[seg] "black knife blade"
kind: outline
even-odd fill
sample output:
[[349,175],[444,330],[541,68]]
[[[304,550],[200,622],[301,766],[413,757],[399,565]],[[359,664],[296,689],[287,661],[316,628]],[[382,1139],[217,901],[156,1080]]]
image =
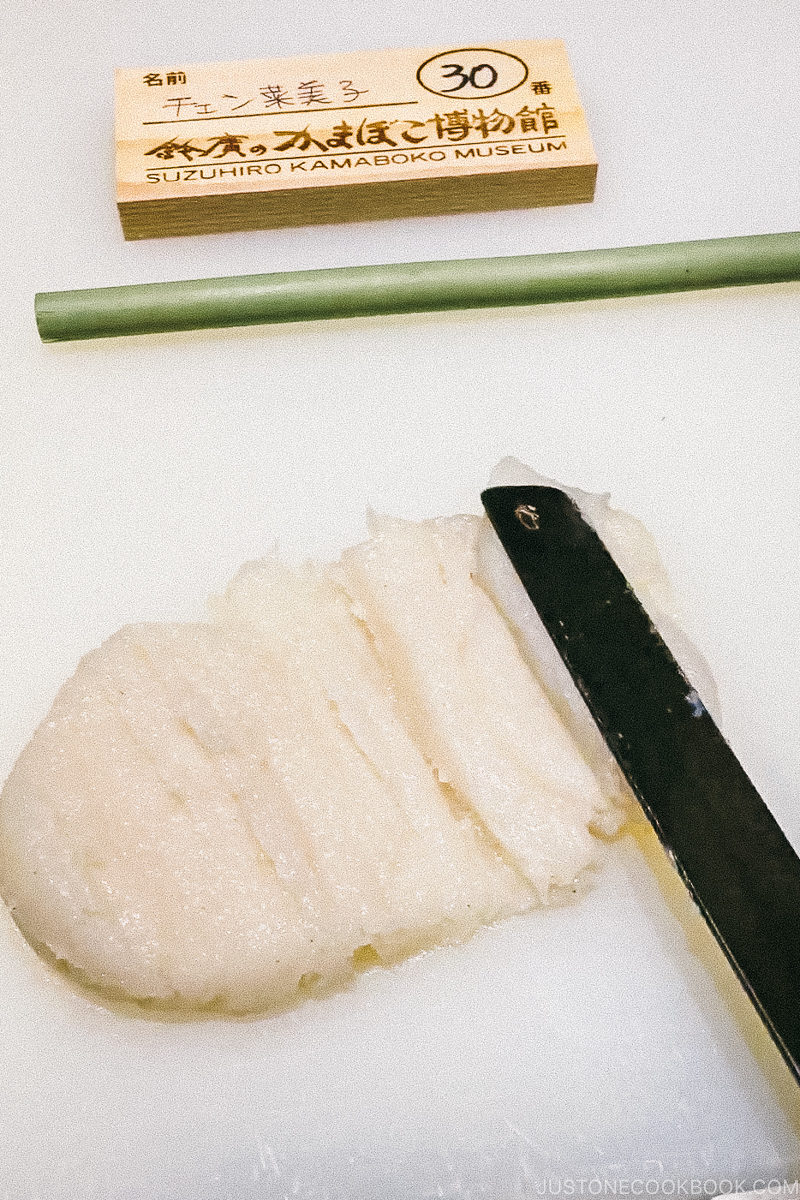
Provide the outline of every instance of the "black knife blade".
[[597,533],[585,522],[575,502],[557,487],[525,485],[490,488],[481,495],[486,512],[513,566],[644,811],[798,1082],[800,1078],[800,860],[642,607]]

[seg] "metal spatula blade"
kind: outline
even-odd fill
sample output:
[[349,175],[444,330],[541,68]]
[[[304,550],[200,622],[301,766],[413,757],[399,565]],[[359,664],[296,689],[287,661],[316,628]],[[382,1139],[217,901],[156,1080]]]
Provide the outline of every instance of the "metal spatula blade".
[[486,512],[518,575],[611,750],[660,839],[794,1075],[800,1083],[800,860],[718,729],[689,680],[684,675],[596,532],[586,523],[574,501],[556,487],[526,485],[490,488],[481,495]]

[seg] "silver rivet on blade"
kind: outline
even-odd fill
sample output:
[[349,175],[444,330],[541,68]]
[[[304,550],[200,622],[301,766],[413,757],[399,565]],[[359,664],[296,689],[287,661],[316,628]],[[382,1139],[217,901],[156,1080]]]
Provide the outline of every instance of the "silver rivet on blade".
[[538,530],[540,526],[540,520],[538,511],[535,506],[528,504],[519,504],[514,511],[517,518],[524,527],[530,530]]

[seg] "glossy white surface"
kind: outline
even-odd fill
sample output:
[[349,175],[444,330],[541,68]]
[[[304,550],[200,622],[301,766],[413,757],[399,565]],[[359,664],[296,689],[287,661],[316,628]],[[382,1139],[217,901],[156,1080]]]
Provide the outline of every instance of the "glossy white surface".
[[[653,530],[719,685],[727,735],[774,811],[800,846],[800,645],[798,641],[798,285],[584,304],[40,346],[33,322],[33,291],[264,270],[551,250],[790,230],[800,225],[800,104],[796,84],[796,20],[791,4],[661,6],[581,0],[558,11],[543,3],[336,5],[327,0],[277,9],[251,3],[95,5],[52,1],[18,7],[2,48],[5,178],[0,551],[0,776],[4,774],[81,653],[126,621],[194,618],[242,560],[257,556],[277,538],[300,553],[333,554],[363,533],[365,506],[413,517],[478,508],[478,493],[496,459],[513,452],[547,474],[592,490],[607,490]],[[48,973],[7,922],[0,923],[0,1196],[18,1200],[328,1198],[521,1197],[569,1178],[691,1178],[753,1182],[795,1173],[800,1165],[800,1106],[783,1069],[757,1032],[704,934],[686,914],[698,959],[644,859],[632,846],[618,848],[596,890],[582,906],[513,921],[455,949],[364,976],[353,990],[261,1022],[170,1025],[129,1018],[86,1001]],[[592,206],[124,244],[112,202],[111,67],[395,45],[463,44],[515,36],[565,37],[601,162]]]

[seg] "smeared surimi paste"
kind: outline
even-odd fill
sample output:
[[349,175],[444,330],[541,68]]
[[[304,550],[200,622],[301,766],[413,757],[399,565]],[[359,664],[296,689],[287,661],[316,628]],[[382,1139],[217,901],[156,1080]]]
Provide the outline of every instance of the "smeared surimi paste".
[[289,567],[274,557],[245,566],[216,601],[208,623],[129,626],[84,658],[18,760],[0,801],[0,890],[29,942],[105,992],[180,1010],[257,1011],[288,1002],[311,989],[345,982],[362,963],[389,962],[434,945],[461,941],[481,925],[552,902],[577,889],[598,858],[598,834],[614,833],[622,819],[626,791],[613,761],[528,620],[484,518],[461,516],[418,522],[375,517],[369,541],[347,550],[337,564]]

